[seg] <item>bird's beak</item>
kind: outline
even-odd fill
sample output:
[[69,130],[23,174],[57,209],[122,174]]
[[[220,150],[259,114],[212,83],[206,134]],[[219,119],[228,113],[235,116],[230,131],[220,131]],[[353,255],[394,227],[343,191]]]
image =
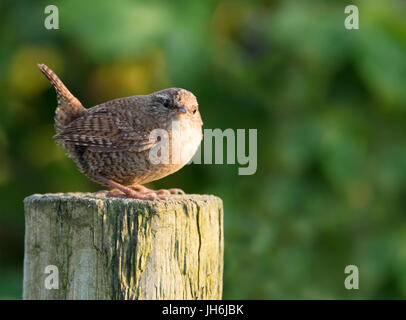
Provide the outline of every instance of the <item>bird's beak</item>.
[[186,108],[183,106],[180,107],[176,110],[180,113],[182,113],[186,114],[187,112]]

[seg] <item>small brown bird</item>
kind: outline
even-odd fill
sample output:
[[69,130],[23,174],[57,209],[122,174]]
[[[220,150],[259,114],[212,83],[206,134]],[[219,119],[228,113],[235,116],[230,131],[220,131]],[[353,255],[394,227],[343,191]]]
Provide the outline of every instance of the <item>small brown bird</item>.
[[189,91],[179,88],[170,88],[147,95],[139,95],[116,99],[100,104],[88,109],[84,108],[80,101],[74,97],[53,71],[43,64],[38,64],[39,68],[56,89],[58,105],[54,116],[56,133],[54,138],[58,144],[67,150],[68,156],[74,160],[80,171],[94,181],[102,185],[116,189],[106,193],[110,196],[126,195],[126,197],[145,200],[166,199],[169,194],[184,192],[179,189],[159,190],[155,191],[140,185],[162,178],[179,170],[191,159],[197,150],[202,139],[202,122],[196,97]]

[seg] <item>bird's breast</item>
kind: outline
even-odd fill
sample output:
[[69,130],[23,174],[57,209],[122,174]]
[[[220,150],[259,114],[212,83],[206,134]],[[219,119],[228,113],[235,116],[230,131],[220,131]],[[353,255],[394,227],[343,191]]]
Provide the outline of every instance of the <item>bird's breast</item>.
[[172,158],[176,164],[179,160],[179,164],[183,166],[189,162],[195,154],[198,149],[202,139],[202,128],[200,124],[190,121],[185,121],[180,123],[179,130],[173,129],[172,134]]

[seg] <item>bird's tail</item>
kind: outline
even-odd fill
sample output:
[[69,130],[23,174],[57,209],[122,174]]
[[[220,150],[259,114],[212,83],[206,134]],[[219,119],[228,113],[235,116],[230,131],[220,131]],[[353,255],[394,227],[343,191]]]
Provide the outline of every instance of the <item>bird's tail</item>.
[[66,125],[67,125],[77,118],[83,115],[86,111],[86,110],[78,99],[72,95],[70,91],[66,87],[63,83],[53,71],[44,64],[38,64],[38,66],[41,71],[48,79],[54,87],[57,93],[58,107],[56,108],[54,120],[55,120],[55,128],[57,133],[60,133]]

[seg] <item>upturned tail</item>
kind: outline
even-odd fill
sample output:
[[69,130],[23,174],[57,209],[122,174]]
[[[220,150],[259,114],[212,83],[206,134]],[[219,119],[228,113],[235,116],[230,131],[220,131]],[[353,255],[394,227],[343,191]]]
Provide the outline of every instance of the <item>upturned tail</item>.
[[55,120],[55,128],[57,133],[60,133],[63,129],[67,125],[77,118],[83,115],[86,111],[86,110],[78,99],[74,96],[72,94],[54,72],[44,64],[38,64],[38,66],[41,71],[48,79],[54,87],[57,93],[58,107],[56,108],[54,120]]

